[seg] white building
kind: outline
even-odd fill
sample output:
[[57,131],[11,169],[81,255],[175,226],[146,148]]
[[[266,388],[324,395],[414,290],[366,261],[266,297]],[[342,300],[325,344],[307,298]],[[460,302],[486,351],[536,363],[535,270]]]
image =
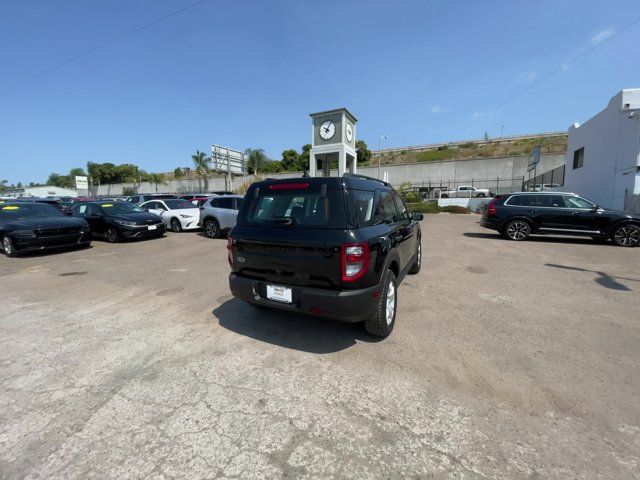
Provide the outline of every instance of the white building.
[[24,195],[28,196],[39,197],[46,197],[50,196],[59,197],[68,196],[73,197],[77,197],[77,191],[75,190],[53,186],[37,186],[35,187],[25,187],[24,191]]
[[576,123],[569,128],[568,143],[565,172],[565,180],[563,190],[577,193],[605,207],[640,212],[640,89],[624,89],[611,98],[606,108],[581,125]]

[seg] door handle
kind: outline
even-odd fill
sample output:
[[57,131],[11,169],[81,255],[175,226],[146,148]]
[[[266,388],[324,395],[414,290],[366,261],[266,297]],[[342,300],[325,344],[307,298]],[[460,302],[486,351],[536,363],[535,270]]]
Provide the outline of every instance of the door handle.
[[571,215],[573,216],[577,216],[580,214],[577,212],[572,212]]
[[534,209],[530,210],[530,213],[536,213],[537,211],[537,209]]

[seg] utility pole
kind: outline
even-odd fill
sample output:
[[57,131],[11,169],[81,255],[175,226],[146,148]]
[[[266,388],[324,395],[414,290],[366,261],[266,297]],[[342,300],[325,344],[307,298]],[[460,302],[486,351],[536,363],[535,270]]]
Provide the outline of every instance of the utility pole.
[[377,178],[380,179],[380,174],[381,156],[381,147],[382,141],[387,139],[390,138],[386,135],[382,135],[379,139],[379,146],[378,163],[377,174]]

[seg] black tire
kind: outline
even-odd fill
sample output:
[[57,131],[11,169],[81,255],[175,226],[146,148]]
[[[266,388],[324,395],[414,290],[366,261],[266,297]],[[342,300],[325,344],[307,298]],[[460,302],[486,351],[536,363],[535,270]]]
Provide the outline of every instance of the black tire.
[[[365,322],[365,327],[368,333],[375,336],[383,338],[388,337],[394,328],[398,301],[397,288],[397,282],[394,273],[388,269],[383,278],[383,291],[379,298],[374,312]],[[393,295],[392,306],[388,305],[388,300],[392,294]]]
[[7,257],[13,257],[17,256],[17,253],[12,240],[10,236],[6,235],[2,237],[2,247],[4,252]]
[[409,270],[408,274],[417,274],[420,272],[421,266],[421,259],[422,255],[421,250],[421,239],[419,239],[414,260],[414,262]]
[[528,222],[524,220],[512,220],[506,224],[502,232],[505,237],[510,240],[515,241],[523,241],[530,237],[531,232],[531,228]]
[[172,218],[170,221],[170,227],[172,231],[177,233],[182,231],[182,227],[180,221],[176,218]]
[[219,238],[221,235],[221,230],[218,221],[210,218],[205,220],[204,225],[203,224],[205,235],[209,238]]
[[476,198],[484,198],[485,196],[485,194],[483,193],[479,193]]
[[112,227],[108,227],[105,231],[105,239],[110,243],[116,243],[119,241],[119,237],[117,231]]
[[640,245],[640,226],[633,224],[628,223],[623,225],[618,226],[614,231],[612,237],[613,242],[617,245],[623,247],[636,247]]
[[440,198],[449,198],[448,194],[441,194]]

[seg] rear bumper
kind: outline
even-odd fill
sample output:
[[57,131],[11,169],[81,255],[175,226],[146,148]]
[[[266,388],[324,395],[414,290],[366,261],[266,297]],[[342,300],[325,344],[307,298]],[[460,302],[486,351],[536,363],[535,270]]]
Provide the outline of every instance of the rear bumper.
[[331,290],[285,285],[292,289],[292,303],[288,304],[266,299],[266,286],[267,282],[238,276],[231,272],[229,279],[231,293],[236,297],[248,302],[286,311],[315,315],[352,323],[366,320],[375,310],[380,287],[376,286],[364,289],[350,290]]
[[503,223],[500,219],[493,217],[486,217],[488,218],[484,218],[479,222],[482,227],[498,231],[502,231],[502,223]]

